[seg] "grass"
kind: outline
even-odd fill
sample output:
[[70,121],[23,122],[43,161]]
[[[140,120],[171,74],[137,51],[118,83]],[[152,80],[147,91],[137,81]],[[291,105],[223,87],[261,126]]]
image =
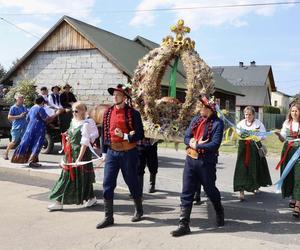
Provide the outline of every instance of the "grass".
[[[268,136],[266,140],[263,141],[263,143],[267,148],[269,154],[280,154],[283,144],[281,143],[276,135],[272,134],[273,135]],[[237,146],[235,146],[233,140],[232,143],[226,145],[222,145],[220,148],[220,152],[225,153],[231,154],[232,153],[236,153],[237,151]],[[175,148],[175,144],[173,143],[167,142],[163,142],[157,145],[160,147],[163,148]],[[185,145],[184,143],[179,143],[178,145],[178,149],[182,149],[184,150],[186,146]]]

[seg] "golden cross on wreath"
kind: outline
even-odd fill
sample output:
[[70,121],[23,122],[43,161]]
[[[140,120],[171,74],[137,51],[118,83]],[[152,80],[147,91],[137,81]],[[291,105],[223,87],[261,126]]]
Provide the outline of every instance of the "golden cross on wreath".
[[186,26],[184,26],[184,20],[180,19],[181,20],[178,20],[177,24],[172,26],[171,27],[171,31],[175,33],[176,35],[176,40],[174,41],[182,41],[185,34],[185,33],[189,33],[190,32],[190,28]]

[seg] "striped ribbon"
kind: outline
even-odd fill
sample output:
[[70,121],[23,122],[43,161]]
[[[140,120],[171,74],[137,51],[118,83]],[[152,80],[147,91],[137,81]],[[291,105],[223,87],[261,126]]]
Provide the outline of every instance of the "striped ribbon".
[[219,114],[221,119],[222,119],[227,122],[230,126],[236,130],[238,129],[239,130],[243,133],[246,133],[250,135],[244,138],[241,138],[241,140],[251,140],[250,137],[252,136],[261,137],[265,137],[270,135],[276,132],[274,131],[276,130],[262,132],[260,131],[254,131],[248,130],[241,128],[237,128],[237,126],[235,124],[225,117],[224,113],[221,110],[219,106],[220,105],[216,105],[216,110]]
[[274,184],[275,186],[275,191],[276,193],[280,193],[283,183],[286,177],[290,172],[293,167],[298,159],[299,159],[300,155],[300,146],[295,152],[285,167],[284,171],[283,171],[279,180]]

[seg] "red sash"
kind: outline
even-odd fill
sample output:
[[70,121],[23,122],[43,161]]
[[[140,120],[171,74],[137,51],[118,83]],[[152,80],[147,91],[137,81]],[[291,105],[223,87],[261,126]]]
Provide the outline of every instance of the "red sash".
[[[62,143],[63,149],[67,159],[67,163],[72,163],[72,154],[71,145],[66,139],[67,134],[66,133],[62,133]],[[69,165],[63,165],[63,169],[66,171],[69,171],[70,176],[70,180],[73,181],[74,181],[74,176],[73,169],[72,165],[68,166]]]
[[[276,167],[276,170],[278,170],[284,162],[285,161],[290,150],[293,147],[294,143],[295,142],[289,142],[285,152],[284,154],[280,160]],[[298,134],[299,128],[298,126],[298,130],[297,132],[293,132],[292,127],[292,121],[290,124],[290,132],[291,136],[293,139],[297,139],[298,138]]]
[[251,154],[251,140],[245,140],[245,150],[244,161],[244,165],[247,169],[249,166]]
[[293,146],[294,142],[289,142],[285,152],[283,156],[280,160],[276,167],[276,170],[278,170],[286,159],[288,154],[290,150]]

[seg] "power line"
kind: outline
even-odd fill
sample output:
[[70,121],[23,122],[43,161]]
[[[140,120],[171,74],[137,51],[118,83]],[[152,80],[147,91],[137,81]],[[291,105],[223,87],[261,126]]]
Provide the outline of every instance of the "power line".
[[[145,12],[164,12],[168,11],[187,10],[209,9],[228,8],[253,7],[269,6],[284,5],[293,5],[300,4],[300,1],[288,1],[286,2],[276,2],[262,3],[242,4],[220,5],[213,6],[211,5],[204,6],[182,7],[167,8],[147,9],[125,10],[94,10],[96,9],[92,10],[97,13],[124,13]],[[26,13],[0,13],[0,15],[25,15],[23,16],[30,15],[58,15],[66,12],[62,11],[58,11],[54,13],[52,12]],[[70,13],[80,13],[90,11],[88,10],[78,10],[80,9],[76,10],[70,11]]]
[[0,19],[9,24],[22,31],[26,33],[39,39],[41,38],[35,34],[24,29],[20,27],[6,19],[2,17],[0,17]]

